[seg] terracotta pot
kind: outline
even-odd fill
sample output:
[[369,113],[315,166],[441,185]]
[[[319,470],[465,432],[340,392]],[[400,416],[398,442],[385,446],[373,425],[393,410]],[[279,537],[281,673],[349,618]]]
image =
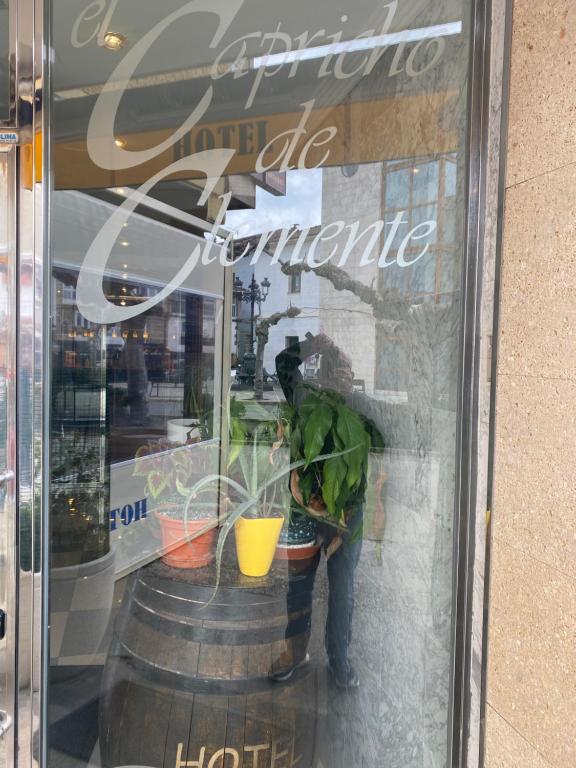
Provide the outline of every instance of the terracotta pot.
[[278,544],[275,554],[275,558],[279,560],[308,560],[313,558],[317,554],[320,549],[320,545],[313,543],[312,544],[288,545]]
[[181,520],[171,518],[163,514],[161,510],[156,510],[156,516],[161,528],[163,548],[167,550],[162,557],[163,562],[173,568],[189,569],[203,567],[211,563],[215,556],[216,528],[212,529],[190,540],[199,531],[206,527],[211,519],[197,520],[190,520],[186,523]]

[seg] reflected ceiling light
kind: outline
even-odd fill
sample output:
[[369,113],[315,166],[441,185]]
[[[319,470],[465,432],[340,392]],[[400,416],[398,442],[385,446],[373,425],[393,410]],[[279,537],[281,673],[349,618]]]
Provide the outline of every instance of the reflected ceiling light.
[[126,264],[124,264],[122,265],[123,269],[127,269],[128,267],[128,265]]
[[123,240],[119,244],[125,247],[129,245],[129,241]]
[[462,21],[457,21],[428,27],[403,30],[398,32],[364,38],[356,39],[330,44],[295,50],[254,58],[252,62],[252,69],[295,63],[299,61],[312,60],[342,53],[352,53],[411,42],[440,37],[456,35],[462,33]]
[[108,31],[104,36],[104,47],[109,50],[113,51],[117,51],[122,49],[125,45],[127,41],[125,36],[118,32]]
[[122,306],[126,306],[126,302],[124,299],[120,301],[120,305]]
[[416,167],[412,169],[412,171],[415,175],[416,174],[420,172],[420,168]]
[[121,138],[116,138],[115,141],[115,145],[120,148],[125,148],[127,143],[125,139]]

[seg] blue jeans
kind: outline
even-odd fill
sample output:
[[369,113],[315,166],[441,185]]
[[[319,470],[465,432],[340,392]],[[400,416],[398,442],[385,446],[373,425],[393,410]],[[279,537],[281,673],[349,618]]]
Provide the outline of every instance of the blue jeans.
[[354,605],[354,583],[355,571],[360,558],[362,543],[362,537],[357,529],[362,525],[363,506],[360,506],[351,517],[348,524],[350,529],[349,533],[344,534],[343,542],[333,555],[327,560],[327,569],[329,585],[329,595],[328,612],[325,630],[325,647],[330,665],[337,675],[346,678],[351,670],[348,652],[352,637]]

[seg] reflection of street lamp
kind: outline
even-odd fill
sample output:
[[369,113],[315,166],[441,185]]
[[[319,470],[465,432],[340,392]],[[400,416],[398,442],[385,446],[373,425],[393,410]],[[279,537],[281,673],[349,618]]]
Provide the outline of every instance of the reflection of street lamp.
[[249,286],[245,288],[242,281],[237,274],[234,279],[233,292],[234,300],[250,303],[250,352],[254,354],[254,331],[255,305],[258,304],[259,315],[261,312],[261,304],[266,301],[271,284],[266,276],[259,285],[253,274]]

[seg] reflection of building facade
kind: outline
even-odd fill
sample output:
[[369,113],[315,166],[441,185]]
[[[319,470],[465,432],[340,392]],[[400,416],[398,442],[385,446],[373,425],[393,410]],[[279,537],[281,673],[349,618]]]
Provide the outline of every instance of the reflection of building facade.
[[[266,248],[255,264],[251,264],[253,250],[259,242],[261,235],[235,240],[235,253],[241,253],[247,250],[247,255],[234,266],[235,273],[242,281],[244,285],[248,285],[253,277],[259,285],[267,277],[270,283],[267,297],[260,310],[263,318],[278,312],[283,312],[290,307],[295,307],[301,310],[299,316],[283,319],[269,330],[269,340],[265,350],[264,367],[269,374],[275,373],[275,355],[295,339],[303,339],[306,333],[317,334],[320,330],[319,306],[320,296],[320,280],[314,272],[306,272],[288,275],[281,271],[281,263],[289,263],[301,232],[296,227],[290,230],[290,238],[279,259],[275,259],[274,255],[281,233],[273,233],[268,240]],[[244,352],[248,351],[250,330],[249,307],[238,302],[236,306],[235,319],[235,345],[234,350],[241,361]],[[319,232],[320,227],[313,227],[309,229],[299,256],[300,260],[307,257],[307,247]]]
[[[357,222],[358,243],[346,260],[345,271],[349,276],[378,291],[385,291],[387,301],[415,308],[421,304],[450,305],[459,282],[457,239],[460,235],[456,222],[456,163],[452,154],[435,159],[419,158],[376,165],[357,166],[352,175],[345,175],[338,169],[325,169],[323,177],[323,222],[346,220]],[[341,294],[328,281],[322,280],[321,326],[345,348],[352,350],[355,376],[364,382],[366,391],[405,395],[409,387],[411,341],[395,318],[397,314],[393,305],[389,314],[377,322],[371,307],[352,294],[346,308],[342,307]],[[433,232],[412,242],[403,252],[406,267],[395,263],[399,248],[409,232],[429,221],[436,223]],[[442,375],[449,381],[454,371],[447,372],[449,359],[437,361],[438,388]],[[347,233],[325,245],[321,253],[327,255],[336,242],[341,251],[350,237]],[[384,247],[389,267],[379,268],[376,263]],[[391,227],[397,215],[401,222],[395,229],[395,237],[387,243]],[[374,221],[383,220],[386,224],[374,239]],[[424,245],[427,254],[410,264],[422,251]],[[438,392],[437,399],[447,398],[447,392]],[[372,251],[368,259],[364,253],[371,243]]]

